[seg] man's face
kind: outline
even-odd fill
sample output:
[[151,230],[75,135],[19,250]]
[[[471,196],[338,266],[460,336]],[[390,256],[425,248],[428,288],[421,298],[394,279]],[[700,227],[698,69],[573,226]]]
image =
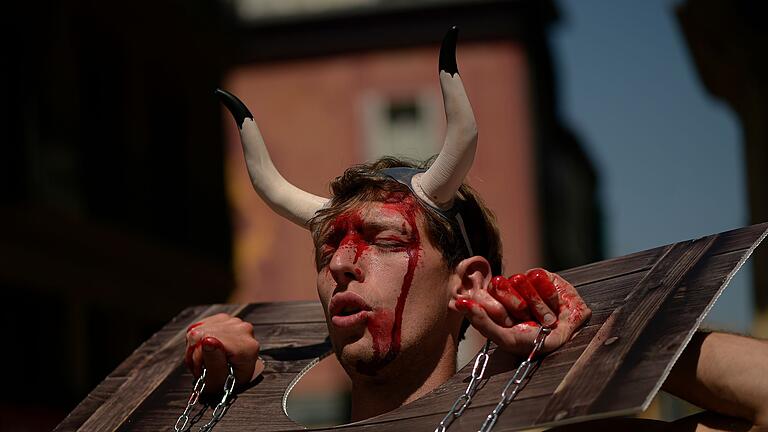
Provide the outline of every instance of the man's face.
[[321,258],[317,282],[319,297],[324,308],[333,346],[341,362],[349,374],[376,375],[390,363],[406,364],[429,355],[430,350],[439,350],[450,332],[447,322],[449,293],[446,284],[449,273],[441,255],[428,241],[419,207],[410,194],[394,194],[391,199],[384,202],[370,202],[345,212],[332,221],[326,234],[317,246]]

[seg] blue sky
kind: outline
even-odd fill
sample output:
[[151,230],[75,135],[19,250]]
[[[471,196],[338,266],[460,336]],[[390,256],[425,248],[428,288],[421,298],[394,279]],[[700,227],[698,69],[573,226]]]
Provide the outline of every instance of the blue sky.
[[[674,13],[676,2],[659,0],[633,1],[559,0],[558,5],[563,16],[553,32],[553,53],[558,76],[561,116],[580,138],[601,176],[601,194],[606,222],[606,255],[616,256],[743,226],[749,223],[741,131],[737,118],[727,105],[709,96],[699,79]],[[736,276],[706,319],[711,325],[737,331],[748,331],[752,321],[751,268],[748,264]]]

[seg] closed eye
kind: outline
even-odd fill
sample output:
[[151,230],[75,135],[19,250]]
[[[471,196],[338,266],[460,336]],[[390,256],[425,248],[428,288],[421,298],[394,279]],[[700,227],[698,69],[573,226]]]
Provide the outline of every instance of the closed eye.
[[374,240],[374,244],[379,247],[389,249],[401,249],[408,246],[410,243],[410,239],[400,236],[390,235],[386,235],[382,236],[380,235]]

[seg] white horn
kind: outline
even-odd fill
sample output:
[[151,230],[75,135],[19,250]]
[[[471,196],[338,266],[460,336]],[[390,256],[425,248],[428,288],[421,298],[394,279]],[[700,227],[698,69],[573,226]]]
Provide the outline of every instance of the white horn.
[[475,118],[458,71],[455,54],[458,29],[454,26],[448,32],[442,42],[439,59],[439,77],[443,96],[447,127],[444,143],[439,155],[429,169],[421,175],[414,176],[414,189],[435,206],[444,209],[450,208],[457,191],[463,182],[473,163],[477,142],[477,130]]
[[266,203],[277,213],[300,226],[307,228],[307,221],[329,200],[302,190],[288,182],[276,169],[270,157],[262,136],[248,108],[236,97],[230,93],[218,88],[215,93],[230,112],[238,125],[247,167],[253,187]]

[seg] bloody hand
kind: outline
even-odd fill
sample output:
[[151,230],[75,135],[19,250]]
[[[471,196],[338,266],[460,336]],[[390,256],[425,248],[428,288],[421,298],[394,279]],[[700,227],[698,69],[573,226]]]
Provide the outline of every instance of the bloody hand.
[[226,314],[222,313],[208,317],[197,323],[193,324],[188,328],[186,336],[187,346],[185,358],[185,363],[196,377],[200,376],[204,365],[207,370],[205,393],[215,393],[221,391],[225,380],[228,374],[228,363],[232,365],[237,385],[241,386],[250,382],[257,374],[256,366],[260,345],[253,335],[253,325]]
[[546,341],[542,351],[550,352],[558,348],[568,341],[576,330],[591,317],[591,311],[573,286],[558,275],[536,267],[525,274],[516,274],[508,278],[501,276],[494,277],[487,289],[476,290],[469,295],[458,298],[455,302],[456,309],[462,311],[479,332],[507,351],[522,355],[528,354],[539,328],[543,324],[553,329]]

